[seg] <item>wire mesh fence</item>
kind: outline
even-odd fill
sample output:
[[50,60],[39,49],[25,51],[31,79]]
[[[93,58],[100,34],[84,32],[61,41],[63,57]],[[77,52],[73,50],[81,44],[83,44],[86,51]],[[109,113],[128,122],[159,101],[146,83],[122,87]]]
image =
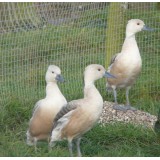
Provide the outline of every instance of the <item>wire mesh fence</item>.
[[[33,105],[35,101],[45,96],[45,80],[44,78],[48,65],[53,64],[58,65],[61,69],[66,81],[65,83],[59,85],[62,91],[68,100],[81,97],[83,93],[83,72],[85,67],[89,64],[94,63],[98,63],[105,66],[107,57],[109,60],[108,52],[114,54],[119,52],[124,40],[125,30],[125,26],[128,20],[134,18],[142,19],[148,26],[157,29],[155,32],[149,33],[148,32],[138,33],[136,37],[143,61],[143,67],[142,72],[132,89],[131,93],[132,101],[136,100],[140,98],[146,99],[150,98],[154,101],[158,101],[160,97],[159,64],[160,56],[159,51],[160,47],[159,43],[160,37],[160,33],[158,30],[160,23],[160,10],[158,7],[157,3],[120,3],[122,21],[113,21],[112,27],[120,26],[121,30],[117,30],[115,34],[110,36],[115,37],[115,44],[108,43],[109,39],[108,26],[109,11],[111,4],[107,2],[73,3],[66,2],[64,3],[35,3],[32,2],[28,3],[0,3],[0,29],[0,63],[1,67],[0,78],[1,89],[0,94],[0,105],[5,106],[16,98],[25,105]],[[105,100],[113,100],[106,92],[104,80],[100,80],[97,85]],[[115,10],[111,16],[114,17],[120,15],[119,11]],[[111,47],[110,51],[107,49]]]

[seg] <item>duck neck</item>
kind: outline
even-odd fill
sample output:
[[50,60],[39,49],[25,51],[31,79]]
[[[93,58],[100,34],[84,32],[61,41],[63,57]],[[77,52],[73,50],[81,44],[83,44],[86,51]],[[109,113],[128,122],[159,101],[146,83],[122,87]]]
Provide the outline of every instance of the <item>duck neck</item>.
[[89,79],[84,79],[84,85],[85,83],[84,88],[86,88],[95,87],[94,82],[95,81],[93,81],[88,78]]
[[126,32],[126,37],[124,43],[122,47],[122,51],[121,52],[129,54],[127,53],[134,53],[134,54],[136,53],[134,52],[139,53],[139,51],[135,37],[135,34],[128,32]]
[[134,38],[135,40],[135,33],[126,31],[126,38]]
[[100,101],[98,100],[102,101],[103,101],[103,100],[98,90],[95,86],[93,81],[91,82],[92,81],[89,82],[85,81],[84,92],[84,98],[91,99],[93,101]]
[[52,97],[56,95],[57,96],[59,94],[61,94],[61,91],[60,91],[58,86],[56,82],[47,82],[46,91],[46,98]]

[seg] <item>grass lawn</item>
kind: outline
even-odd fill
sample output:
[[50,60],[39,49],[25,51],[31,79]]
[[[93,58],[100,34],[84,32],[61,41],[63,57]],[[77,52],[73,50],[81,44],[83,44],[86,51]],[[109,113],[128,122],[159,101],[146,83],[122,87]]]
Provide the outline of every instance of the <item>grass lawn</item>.
[[[116,157],[120,156],[129,157],[141,157],[143,156],[156,157],[160,156],[160,144],[155,134],[151,129],[147,129],[142,127],[136,127],[132,125],[128,124],[128,125],[120,123],[110,124],[103,127],[97,125],[91,130],[83,136],[81,143],[81,148],[83,156],[90,157],[88,156],[101,157]],[[12,157],[19,156],[37,156],[48,157],[53,156],[62,157],[69,156],[67,141],[58,142],[56,146],[54,147],[52,151],[48,151],[48,146],[47,142],[38,142],[38,149],[35,153],[34,147],[30,147],[26,145],[25,140],[25,135],[27,124],[26,120],[22,125],[16,125],[11,129],[6,127],[1,136],[0,151],[0,156],[14,156]],[[76,155],[76,148],[74,151]]]

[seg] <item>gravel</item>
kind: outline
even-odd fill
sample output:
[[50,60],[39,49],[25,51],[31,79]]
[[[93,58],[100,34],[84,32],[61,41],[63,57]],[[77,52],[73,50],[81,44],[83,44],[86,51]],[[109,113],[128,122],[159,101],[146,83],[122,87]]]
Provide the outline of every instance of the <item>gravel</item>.
[[106,101],[104,103],[102,114],[99,121],[102,125],[104,125],[108,123],[114,123],[118,121],[121,122],[127,123],[131,123],[137,125],[141,125],[145,127],[153,128],[154,125],[157,119],[157,117],[146,112],[139,110],[134,111],[128,110],[124,112],[125,111],[114,110],[113,107],[114,103]]

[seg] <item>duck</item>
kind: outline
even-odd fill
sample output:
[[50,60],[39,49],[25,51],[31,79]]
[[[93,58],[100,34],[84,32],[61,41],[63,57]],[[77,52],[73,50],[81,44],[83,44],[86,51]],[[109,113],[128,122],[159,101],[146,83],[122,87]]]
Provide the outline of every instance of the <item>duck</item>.
[[[112,107],[116,110],[126,111],[129,110],[135,111],[137,109],[133,107],[132,107],[129,100],[129,91],[139,76],[141,72],[142,66],[142,59],[140,53],[135,36],[136,34],[137,33],[145,30],[148,31],[153,31],[153,29],[146,26],[144,22],[142,20],[138,19],[133,19],[129,20],[127,25],[126,28],[126,35],[122,48],[121,52],[113,56],[111,60],[110,64],[108,68],[108,72],[116,76],[116,79],[110,79],[106,78],[106,87],[107,91],[108,91],[112,90],[113,92],[115,105]],[[117,89],[120,89],[118,88],[122,88],[126,89],[126,105],[123,106],[118,104],[117,99]]]
[[84,75],[84,98],[79,99],[70,101],[67,105],[62,108],[57,115],[54,120],[53,127],[51,134],[50,145],[51,148],[55,146],[56,142],[62,140],[67,139],[68,143],[69,150],[70,156],[73,156],[73,147],[72,142],[75,138],[76,142],[77,150],[77,156],[82,156],[80,148],[80,143],[82,135],[91,129],[97,122],[102,112],[103,104],[103,99],[100,93],[94,84],[95,81],[102,78],[102,77],[115,78],[112,74],[108,73],[102,65],[96,64],[90,64],[85,68]]
[[30,146],[35,146],[35,150],[37,150],[36,145],[37,145],[37,141],[42,140],[48,140],[49,142],[50,137],[50,133],[52,129],[53,121],[58,112],[67,104],[67,101],[63,94],[61,92],[58,86],[57,82],[64,82],[64,79],[62,75],[61,76],[61,71],[59,67],[55,65],[49,65],[45,76],[46,84],[46,96],[45,98],[38,101],[35,105],[33,111],[32,116],[29,122],[29,126],[26,134],[27,138],[27,144]]

